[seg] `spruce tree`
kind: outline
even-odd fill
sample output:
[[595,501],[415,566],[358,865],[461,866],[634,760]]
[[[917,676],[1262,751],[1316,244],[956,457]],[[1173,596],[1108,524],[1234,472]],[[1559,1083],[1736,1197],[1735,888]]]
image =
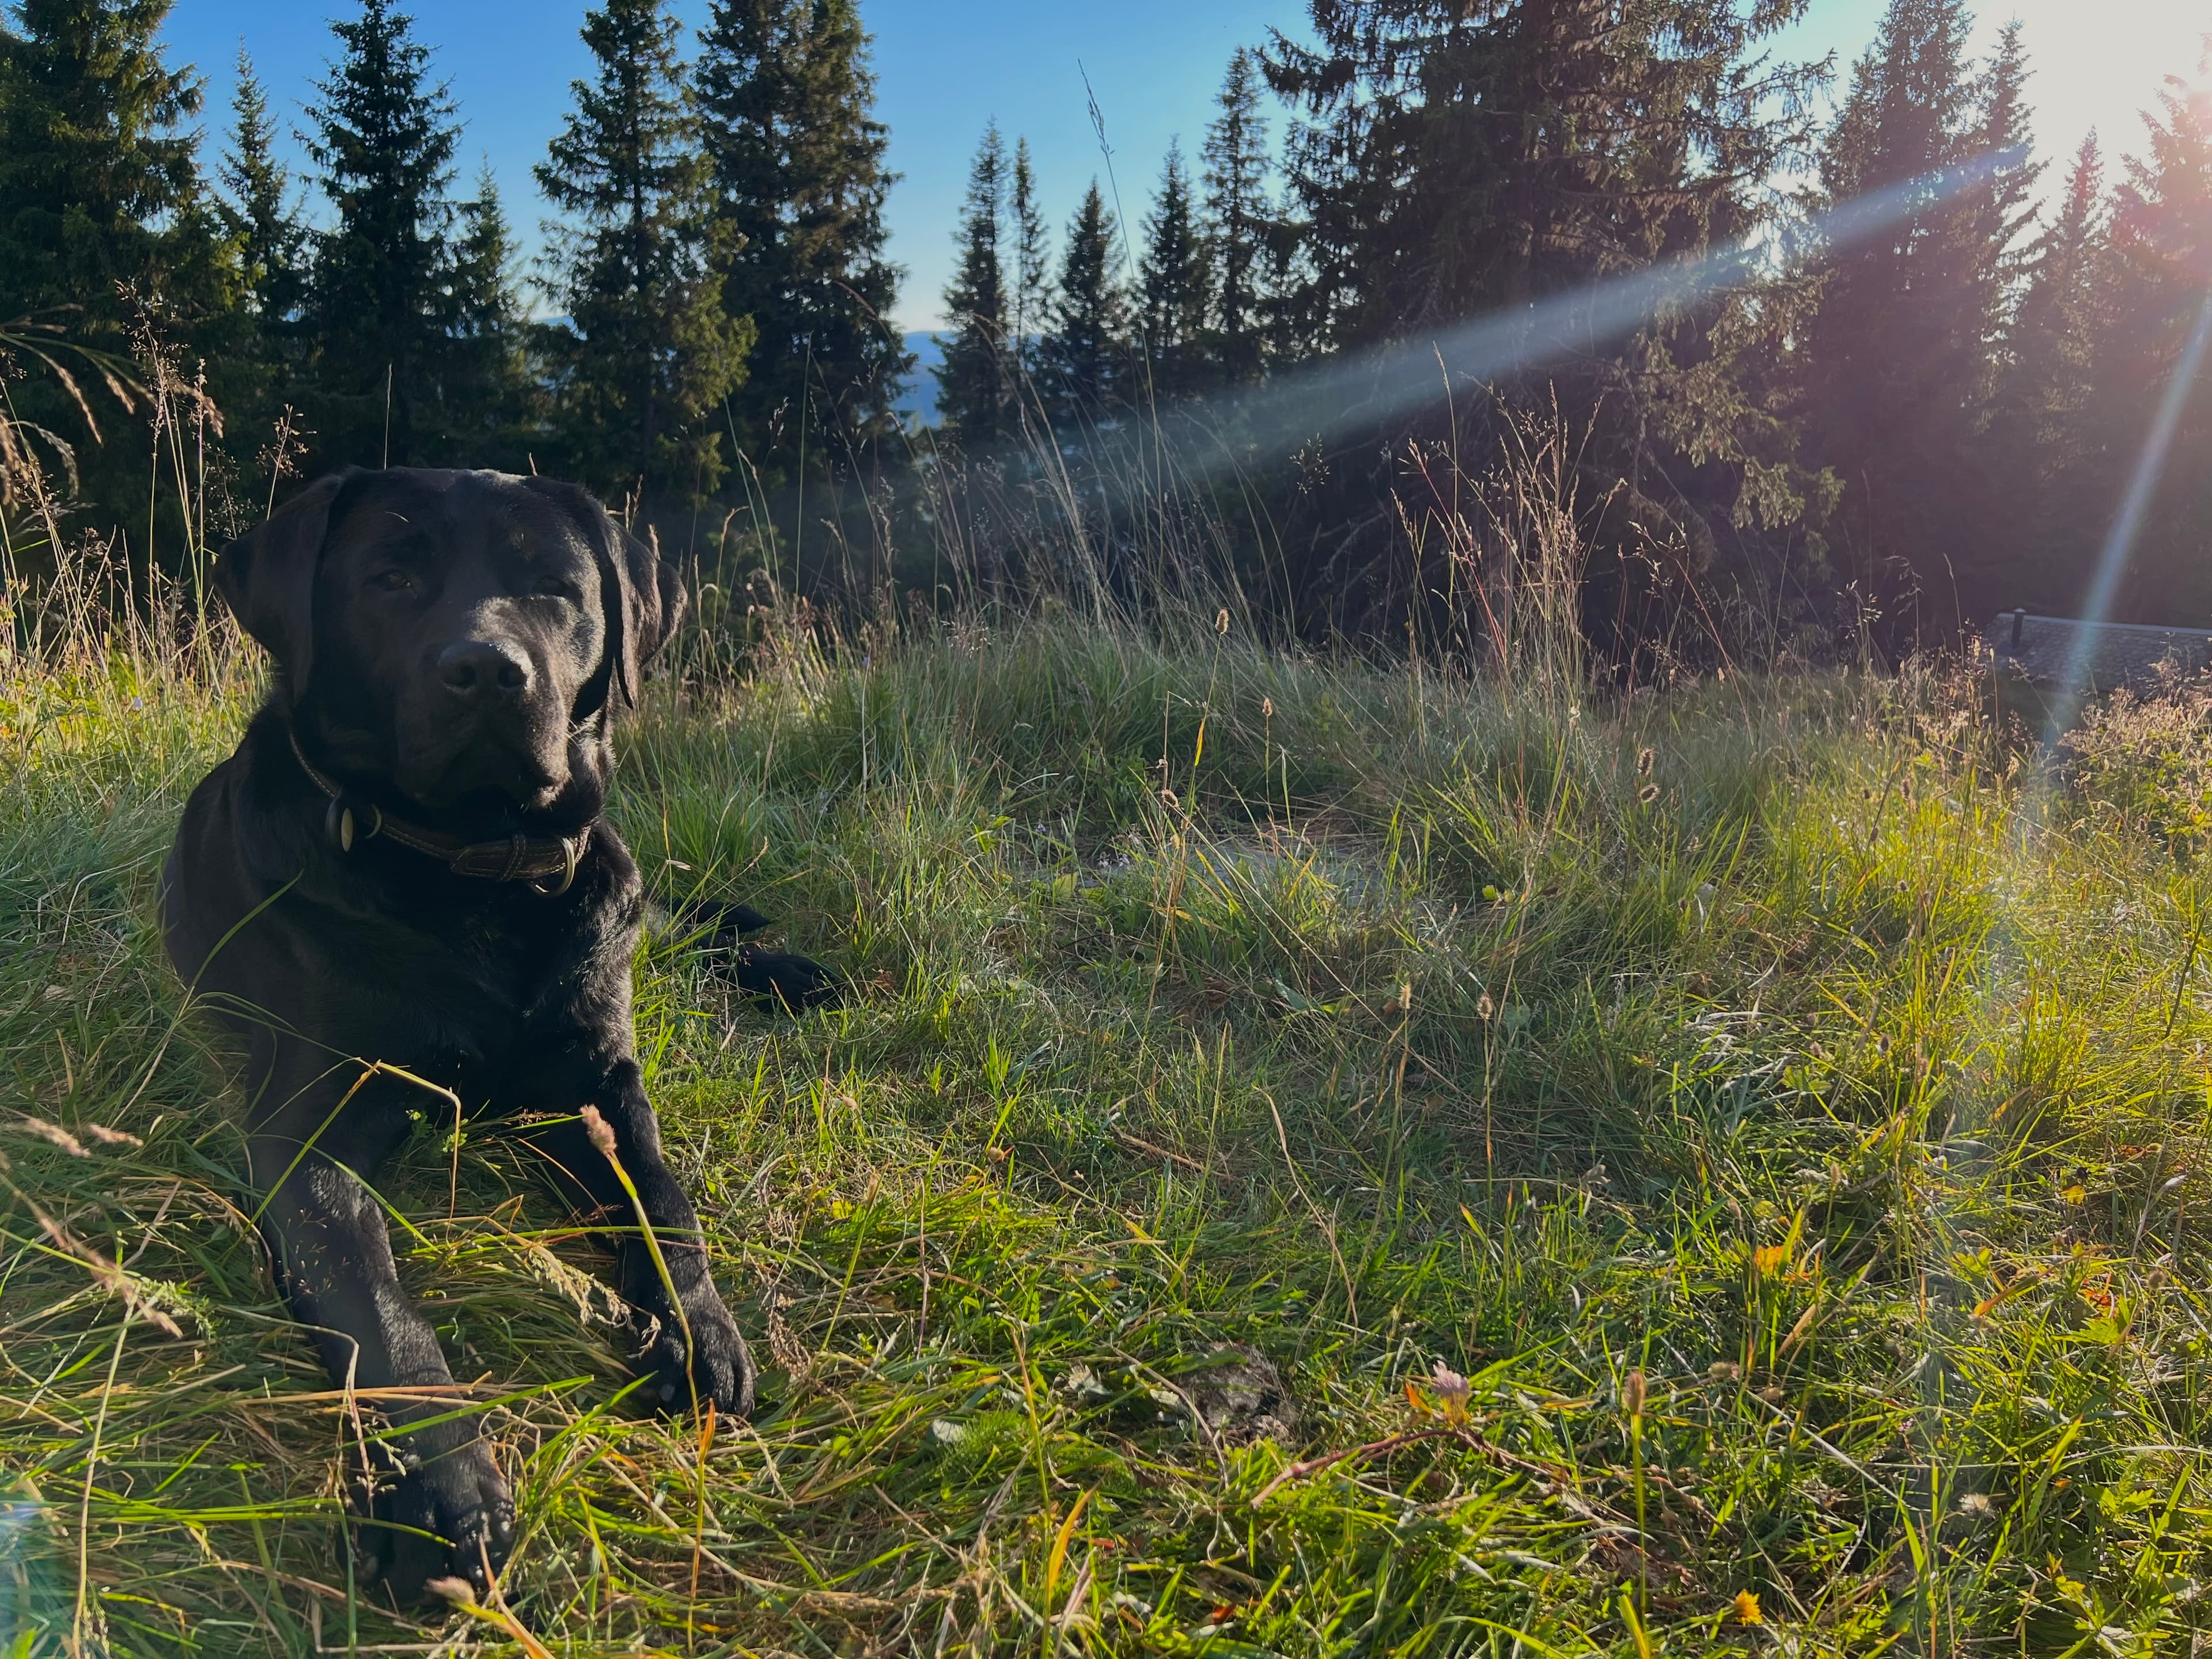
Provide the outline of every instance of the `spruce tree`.
[[1270,211],[1266,184],[1268,165],[1259,58],[1242,47],[1231,58],[1202,149],[1205,228],[1213,261],[1214,323],[1211,350],[1224,378],[1235,384],[1256,379],[1262,362],[1264,274],[1267,266]]
[[2101,497],[2109,443],[2094,404],[2099,346],[2112,276],[2107,260],[2104,167],[2098,138],[2093,131],[2077,149],[2054,221],[2031,248],[2028,281],[2006,341],[2004,374],[1986,447],[1997,461],[2008,557],[2004,571],[1992,573],[1992,586],[2008,583],[2015,592],[1990,595],[1995,605],[2069,611],[2078,601],[2081,558],[2100,538],[2111,504]]
[[2105,167],[2099,137],[2092,131],[2077,149],[2054,222],[2032,247],[2029,279],[2010,336],[2011,393],[2030,412],[2027,441],[2038,450],[2068,450],[2090,385],[2106,234]]
[[1158,399],[1181,398],[1203,384],[1211,283],[1207,251],[1197,222],[1191,189],[1179,145],[1171,142],[1152,210],[1146,219],[1138,284],[1144,349],[1147,356],[1151,385],[1142,389]]
[[[2212,92],[2170,77],[2154,111],[2145,112],[2142,150],[2128,158],[2114,196],[2096,320],[2093,421],[2108,444],[2101,465],[2083,468],[2087,495],[2104,508],[2100,532],[2108,532],[2156,416],[2212,306]],[[2195,394],[2188,397],[2118,589],[2122,619],[2196,625],[2212,614],[2212,566],[2203,556],[2212,537],[2212,368],[2200,362]],[[2078,549],[2061,580],[2075,605],[2087,592],[2103,532]]]
[[459,204],[447,295],[447,363],[441,382],[441,422],[446,450],[455,465],[519,470],[528,464],[535,392],[526,353],[526,321],[516,276],[517,248],[488,158],[479,168],[473,198]]
[[[1964,507],[1942,568],[1964,611],[1955,620],[1972,626],[2008,600],[2019,565],[2034,556],[2031,547],[2003,529],[2005,513],[2034,494],[2035,462],[2001,433],[2015,320],[2034,263],[2033,236],[2042,167],[2030,160],[2033,141],[2026,88],[2028,74],[2021,22],[2006,23],[1978,89],[1974,125],[1966,149],[1989,176],[1960,195],[1960,211],[1948,222],[1948,276],[1967,294],[1965,328],[1973,348],[1958,390],[1964,404],[1961,444],[1967,471],[1944,501],[1955,514]],[[1932,576],[1935,561],[1921,556]]]
[[1983,436],[1993,414],[2001,337],[2014,295],[2017,240],[2032,185],[2019,34],[2008,30],[1994,63],[1978,73],[1966,53],[1972,20],[1961,0],[1892,0],[1874,46],[1856,65],[1849,94],[1820,155],[1825,200],[1839,204],[1881,191],[1904,192],[1899,221],[1826,253],[1818,312],[1802,332],[1809,455],[1845,481],[1844,530],[1856,558],[1893,576],[1893,609],[1911,603],[1921,621],[1947,625],[1996,601],[1989,588],[2008,552],[1993,530],[2007,457],[1991,455]]
[[714,0],[696,70],[702,144],[713,164],[712,208],[732,246],[723,287],[723,307],[732,319],[750,317],[757,331],[747,377],[730,410],[744,441],[766,471],[789,475],[805,453],[812,469],[854,459],[890,432],[893,388],[912,363],[890,322],[901,272],[885,256],[884,197],[896,177],[884,167],[888,131],[872,114],[875,89],[868,37],[852,0]]
[[1010,330],[1015,359],[1025,372],[1036,369],[1039,337],[1047,322],[1052,277],[1049,264],[1048,236],[1040,201],[1032,155],[1025,137],[1018,138],[1014,154],[1010,193],[1007,232],[1012,256]]
[[1130,390],[1129,309],[1122,276],[1118,228],[1094,178],[1068,227],[1051,323],[1042,348],[1054,420],[1066,426],[1089,426],[1124,411]]
[[455,239],[451,280],[452,331],[459,337],[519,339],[524,317],[515,271],[517,248],[488,156],[481,161],[472,198],[459,204],[459,235]]
[[[1376,112],[1369,102],[1349,96],[1320,106],[1289,127],[1285,143],[1285,199],[1283,214],[1263,240],[1266,254],[1257,342],[1246,331],[1249,357],[1295,359],[1334,349],[1356,313],[1362,265],[1381,228],[1368,216],[1377,205],[1364,187],[1362,170]],[[1231,366],[1231,345],[1224,341],[1224,367]]]
[[445,368],[445,289],[452,208],[446,195],[459,131],[447,88],[429,80],[429,50],[413,37],[411,17],[392,9],[391,0],[363,0],[359,18],[331,23],[343,51],[327,77],[315,83],[321,101],[310,107],[307,148],[336,219],[316,243],[307,310],[316,336],[319,397],[313,413],[321,464],[411,465],[434,460],[434,421],[426,428],[418,417]]
[[[1526,352],[1509,372],[1486,364],[1505,408],[1533,408],[1575,432],[1584,470],[1623,481],[1599,534],[1585,600],[1594,628],[1671,600],[1642,588],[1654,543],[1680,564],[1746,574],[1826,488],[1796,467],[1789,387],[1762,384],[1756,366],[1781,349],[1795,315],[1787,293],[1711,292],[1660,311],[1624,337],[1593,338],[1575,308],[1537,303],[1668,261],[1698,258],[1755,236],[1778,210],[1770,183],[1810,137],[1807,108],[1823,71],[1767,56],[1770,44],[1805,11],[1804,0],[1680,0],[1626,6],[1614,0],[1312,0],[1307,40],[1277,34],[1261,58],[1266,80],[1298,111],[1286,149],[1287,186],[1269,261],[1283,284],[1268,303],[1277,339],[1304,350],[1444,339],[1468,320],[1504,313],[1528,317]],[[1486,400],[1446,399],[1441,377],[1433,403],[1352,433],[1300,483],[1314,539],[1332,545],[1338,603],[1404,610],[1452,586],[1443,575],[1384,557],[1393,521],[1373,503],[1406,488],[1398,466],[1408,442],[1455,440],[1462,454],[1486,449]],[[1382,407],[1404,408],[1405,388],[1392,386]]]
[[280,338],[293,329],[306,296],[307,231],[293,198],[290,174],[275,152],[276,135],[265,94],[243,45],[237,58],[233,127],[218,177],[228,196],[222,211],[238,248],[246,301],[258,333],[265,339]]
[[135,289],[142,300],[159,299],[182,313],[204,313],[228,303],[230,279],[213,210],[198,175],[192,120],[202,110],[202,85],[191,70],[170,68],[157,39],[171,0],[15,0],[14,25],[0,12],[0,319],[13,320],[67,310],[71,337],[100,349],[117,347],[129,309],[118,288]]
[[1978,391],[1984,399],[1990,394],[1990,377],[2001,356],[2001,341],[2010,325],[2033,262],[2028,235],[2038,216],[2037,189],[2045,169],[2031,159],[2033,144],[2031,111],[2026,91],[2029,75],[2022,22],[2013,19],[2003,27],[1981,88],[1978,121],[1979,160],[1989,170],[1988,179],[1966,196],[1970,215],[1965,224],[1966,262],[1983,273],[1978,286],[1982,301],[1978,327],[1986,358]]
[[677,48],[681,27],[665,0],[610,0],[586,15],[581,35],[593,58],[593,78],[572,83],[575,106],[534,174],[550,201],[571,217],[567,251],[556,258],[557,295],[567,316],[549,331],[548,351],[555,368],[554,426],[563,464],[603,492],[695,495],[715,489],[726,465],[719,440],[722,400],[740,385],[755,334],[750,319],[727,313],[708,209],[708,163],[698,149],[695,109]]
[[1017,343],[1009,337],[1012,307],[1003,246],[1009,181],[1006,149],[994,121],[988,125],[973,163],[957,233],[959,260],[943,300],[951,331],[942,345],[942,362],[935,369],[941,416],[950,433],[970,453],[979,453],[1009,435],[1016,424],[1014,369]]
[[276,131],[264,90],[242,46],[239,52],[232,125],[218,174],[223,193],[216,199],[238,264],[242,301],[236,324],[238,346],[225,363],[223,403],[234,450],[242,460],[253,453],[283,421],[283,408],[301,402],[304,390],[302,375],[311,349],[303,315],[307,292],[309,240],[287,169],[276,155]]
[[[101,529],[128,526],[124,544],[143,569],[149,500],[160,518],[151,552],[165,558],[183,546],[170,476],[155,478],[141,426],[145,406],[126,386],[155,379],[144,347],[155,342],[185,383],[196,387],[204,365],[216,410],[234,402],[242,383],[236,251],[199,173],[192,122],[203,106],[198,78],[166,63],[159,40],[168,0],[19,0],[0,14],[0,369],[16,435],[33,434],[32,454],[59,497],[75,495]],[[0,494],[26,479],[21,450],[0,477]],[[200,427],[211,447],[221,427]]]
[[1680,0],[1624,8],[1615,0],[1479,0],[1444,8],[1430,0],[1313,0],[1310,46],[1278,34],[1261,64],[1269,84],[1304,110],[1307,144],[1291,180],[1321,252],[1331,335],[1347,343],[1390,337],[1411,326],[1456,322],[1736,235],[1754,211],[1753,195],[1790,155],[1804,127],[1789,107],[1818,84],[1819,70],[1763,62],[1759,50],[1804,10],[1803,0]]

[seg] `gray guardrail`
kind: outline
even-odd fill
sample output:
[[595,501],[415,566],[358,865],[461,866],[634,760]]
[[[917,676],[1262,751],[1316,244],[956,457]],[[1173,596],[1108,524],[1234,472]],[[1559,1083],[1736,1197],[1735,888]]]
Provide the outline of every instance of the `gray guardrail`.
[[1996,670],[2044,691],[2064,690],[2094,695],[2124,689],[2139,691],[2155,688],[2176,672],[2185,678],[2212,668],[2212,629],[2106,623],[2040,616],[2022,610],[2001,613],[1984,633]]

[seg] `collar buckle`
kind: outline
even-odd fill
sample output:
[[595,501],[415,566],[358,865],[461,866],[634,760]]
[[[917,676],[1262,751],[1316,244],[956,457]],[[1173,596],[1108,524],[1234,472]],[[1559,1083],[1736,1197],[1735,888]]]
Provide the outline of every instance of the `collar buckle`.
[[326,843],[334,852],[349,855],[357,842],[384,836],[403,846],[445,863],[453,874],[501,882],[521,880],[543,896],[558,896],[570,890],[592,836],[589,825],[574,836],[551,840],[533,840],[518,832],[503,842],[471,843],[384,814],[374,802],[358,801],[308,761],[295,726],[287,729],[293,754],[306,775],[328,799],[322,828]]
[[564,854],[564,866],[556,876],[548,876],[531,882],[531,887],[543,896],[557,897],[568,892],[574,884],[579,865],[580,837],[568,837],[562,840],[561,844]]
[[382,811],[372,803],[364,804],[369,819],[365,833],[359,832],[359,819],[355,805],[343,793],[331,794],[326,810],[324,826],[325,840],[331,848],[341,854],[349,854],[357,840],[373,839],[383,831],[384,823]]

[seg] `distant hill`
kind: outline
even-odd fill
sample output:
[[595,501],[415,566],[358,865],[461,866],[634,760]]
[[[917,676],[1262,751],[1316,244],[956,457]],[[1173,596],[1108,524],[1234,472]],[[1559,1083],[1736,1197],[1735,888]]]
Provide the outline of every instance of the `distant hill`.
[[932,371],[944,362],[943,352],[937,336],[930,332],[915,332],[903,336],[904,349],[915,357],[915,369],[904,384],[892,407],[913,427],[933,425],[939,420],[937,381]]

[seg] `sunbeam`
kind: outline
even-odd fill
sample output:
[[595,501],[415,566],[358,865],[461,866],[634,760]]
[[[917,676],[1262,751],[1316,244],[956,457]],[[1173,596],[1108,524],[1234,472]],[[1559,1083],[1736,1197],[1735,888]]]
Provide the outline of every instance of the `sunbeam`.
[[1910,179],[1817,215],[1779,250],[1769,228],[1697,258],[1674,261],[1534,302],[1525,308],[1492,313],[1436,333],[1401,339],[1285,379],[1243,405],[1261,442],[1336,437],[1431,401],[1441,394],[1438,364],[1456,381],[1478,384],[1602,348],[1668,309],[1759,283],[1889,230],[1913,215],[1984,183],[1996,172],[2023,159],[2021,152],[2006,151]]
[[[1446,397],[1455,386],[1477,386],[1605,348],[1673,307],[1767,282],[1892,230],[1912,216],[1986,183],[1993,175],[2025,160],[2025,152],[2014,149],[1927,173],[1838,205],[1778,234],[1771,224],[1698,257],[1675,260],[1433,331],[1410,335],[1277,378],[1237,398],[1239,437],[1250,446],[1284,452],[1310,441],[1338,441]],[[1226,445],[1182,453],[1180,464],[1188,482],[1201,483],[1237,462]],[[1135,496],[1154,487],[1158,480],[1127,475],[1099,485],[1109,495]],[[1206,403],[1193,398],[1159,408],[1160,422],[1204,414]]]
[[[2163,473],[2183,412],[2212,340],[2212,291],[2208,291],[2146,438],[2079,611],[2083,622],[2095,623],[2106,621],[2120,580]],[[2053,743],[2070,727],[2080,708],[2089,653],[2094,645],[2094,629],[2086,627],[2075,630],[2063,678],[2052,700],[2047,736]]]

